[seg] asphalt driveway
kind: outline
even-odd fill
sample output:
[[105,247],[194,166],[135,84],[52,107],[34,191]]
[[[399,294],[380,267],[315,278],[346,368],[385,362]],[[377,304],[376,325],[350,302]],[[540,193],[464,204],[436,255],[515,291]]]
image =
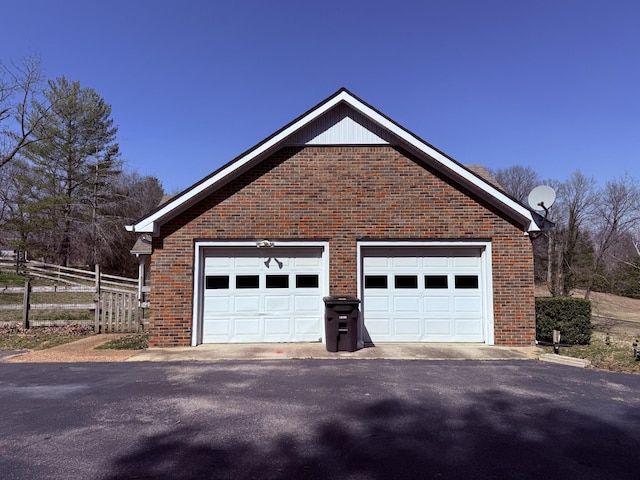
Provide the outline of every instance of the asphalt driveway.
[[533,361],[422,361],[358,360],[337,362],[324,360],[293,360],[289,361],[168,363],[0,364],[0,471],[3,479],[179,479],[428,479],[539,479],[543,478],[640,479],[640,376],[580,369]]

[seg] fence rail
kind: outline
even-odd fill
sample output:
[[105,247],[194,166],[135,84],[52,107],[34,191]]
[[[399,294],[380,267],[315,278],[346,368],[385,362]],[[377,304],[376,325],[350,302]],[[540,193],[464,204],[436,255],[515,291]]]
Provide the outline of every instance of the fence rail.
[[[142,328],[142,307],[138,298],[138,280],[119,276],[102,274],[98,265],[93,271],[29,261],[21,265],[20,273],[27,277],[24,287],[0,287],[0,294],[23,295],[22,304],[12,304],[0,305],[0,311],[22,310],[22,324],[25,329],[30,326],[29,312],[33,310],[62,311],[81,310],[93,312],[94,332],[139,332]],[[51,303],[51,299],[47,298],[48,302],[33,303],[31,293],[40,293],[60,295],[72,293],[93,293],[93,303],[84,302],[68,303]],[[43,279],[55,282],[54,286],[31,286],[31,279]],[[15,268],[15,264],[0,261],[0,270]],[[49,320],[34,320],[33,325],[52,322]]]

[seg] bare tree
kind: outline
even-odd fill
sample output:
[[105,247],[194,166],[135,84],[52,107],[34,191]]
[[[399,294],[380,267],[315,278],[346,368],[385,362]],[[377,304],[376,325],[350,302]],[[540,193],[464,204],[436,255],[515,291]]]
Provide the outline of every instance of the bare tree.
[[603,189],[597,191],[595,180],[576,171],[564,182],[549,180],[542,182],[531,167],[516,166],[491,172],[506,192],[525,204],[529,192],[540,183],[548,184],[556,190],[558,199],[547,218],[557,225],[548,232],[532,236],[536,281],[543,281],[544,277],[553,296],[568,296],[576,286],[584,287],[586,300],[594,288],[607,288],[613,291],[639,291],[635,286],[636,279],[627,272],[640,269],[640,187],[635,179],[627,176],[608,182]]
[[575,285],[575,279],[578,272],[578,260],[586,239],[586,221],[593,207],[595,180],[582,174],[579,170],[572,174],[568,180],[558,186],[558,200],[554,207],[556,227],[551,232],[549,250],[549,272],[548,277],[549,289],[554,296],[568,296]]
[[[622,242],[640,223],[640,188],[637,181],[630,176],[626,175],[618,179],[607,182],[606,186],[597,193],[596,200],[593,204],[593,214],[591,220],[593,227],[593,259],[590,273],[586,287],[585,299],[589,299],[590,294],[596,282],[597,277],[603,269],[608,258],[615,259],[610,253],[618,243]],[[637,242],[634,248],[638,249]]]
[[43,83],[43,76],[39,59],[34,56],[27,56],[19,63],[12,62],[8,66],[0,60],[0,168],[15,158],[23,149],[40,140],[37,133],[41,123],[49,113],[50,107],[41,94],[41,87]]
[[119,180],[120,187],[126,194],[126,200],[121,207],[120,215],[128,221],[132,223],[153,210],[159,205],[164,195],[164,191],[161,183],[156,177],[150,176],[142,176],[135,172],[122,174]]
[[108,193],[101,202],[94,223],[88,223],[78,230],[79,244],[78,256],[93,259],[100,264],[105,272],[121,275],[135,275],[138,267],[137,259],[129,253],[136,239],[136,234],[125,230],[125,226],[131,223],[157,206],[164,193],[160,183],[155,177],[141,177],[138,173],[124,171],[110,178],[108,189]]
[[540,184],[540,179],[537,173],[530,167],[526,167],[517,165],[508,168],[491,171],[492,176],[494,177],[507,193],[522,203],[525,203],[529,194],[533,188]]

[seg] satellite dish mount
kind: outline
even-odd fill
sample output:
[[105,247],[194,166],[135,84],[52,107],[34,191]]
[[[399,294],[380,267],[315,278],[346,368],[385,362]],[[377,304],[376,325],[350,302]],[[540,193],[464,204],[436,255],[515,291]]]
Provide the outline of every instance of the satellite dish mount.
[[546,220],[549,214],[549,210],[556,200],[556,192],[549,186],[541,185],[534,188],[530,193],[528,197],[528,204],[533,210],[540,211],[545,211],[544,220]]

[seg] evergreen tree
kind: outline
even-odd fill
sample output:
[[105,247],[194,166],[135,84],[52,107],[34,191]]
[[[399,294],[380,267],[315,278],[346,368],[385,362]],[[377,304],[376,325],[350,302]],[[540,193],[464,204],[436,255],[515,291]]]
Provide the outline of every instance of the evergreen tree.
[[[51,106],[49,114],[39,127],[38,137],[45,139],[25,149],[25,156],[31,163],[32,173],[28,182],[35,196],[29,206],[32,216],[55,223],[55,228],[50,231],[50,248],[55,254],[55,260],[62,265],[67,265],[71,262],[96,263],[95,248],[88,249],[79,242],[97,242],[100,211],[104,204],[113,201],[109,186],[111,179],[119,174],[122,164],[116,139],[117,128],[111,117],[111,108],[93,89],[80,87],[79,82],[70,82],[64,77],[49,82],[49,88],[44,94]],[[88,224],[93,235],[91,239],[87,239],[86,231]]]

